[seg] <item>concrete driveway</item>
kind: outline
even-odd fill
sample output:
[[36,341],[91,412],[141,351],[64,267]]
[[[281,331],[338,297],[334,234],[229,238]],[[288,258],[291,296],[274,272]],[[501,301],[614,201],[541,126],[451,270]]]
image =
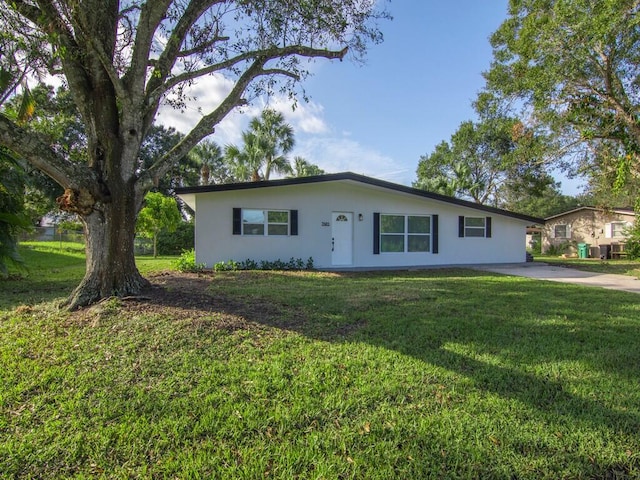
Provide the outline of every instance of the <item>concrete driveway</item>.
[[598,287],[635,293],[640,293],[640,280],[630,276],[613,274],[604,274],[591,272],[587,272],[565,267],[555,266],[542,263],[532,262],[533,263],[492,265],[476,266],[471,268],[497,273],[531,278],[552,281]]

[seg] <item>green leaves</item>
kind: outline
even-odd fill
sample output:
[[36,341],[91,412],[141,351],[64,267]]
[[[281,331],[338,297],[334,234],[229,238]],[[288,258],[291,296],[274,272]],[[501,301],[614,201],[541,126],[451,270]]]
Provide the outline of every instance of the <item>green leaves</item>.
[[137,232],[154,240],[154,257],[157,256],[157,236],[163,230],[171,232],[175,231],[181,219],[176,200],[171,197],[166,197],[160,193],[156,192],[149,192],[145,197],[145,205],[140,212],[138,216],[136,227]]
[[549,183],[549,179],[535,154],[544,140],[537,133],[527,129],[515,119],[502,116],[492,109],[487,109],[479,122],[464,121],[451,137],[450,141],[439,144],[431,155],[421,157],[417,172],[418,180],[414,186],[446,195],[468,198],[478,203],[504,207],[505,188],[520,188],[526,190],[535,190]]
[[[560,144],[555,153],[556,160],[570,160],[575,170],[582,170],[592,176],[592,185],[601,184],[595,179],[603,175],[607,177],[606,188],[615,187],[637,192],[640,188],[640,131],[637,120],[640,110],[640,33],[637,3],[631,0],[610,1],[576,0],[555,1],[541,0],[522,0],[510,2],[509,17],[491,37],[495,62],[485,75],[488,89],[510,102],[527,111],[531,122],[545,125]],[[627,175],[611,174],[627,168]]]
[[0,185],[0,275],[5,276],[8,271],[7,267],[9,262],[17,266],[21,265],[21,259],[17,251],[17,236],[19,232],[30,228],[30,221],[24,212],[24,172],[11,152],[0,146],[0,177],[2,181]]
[[292,168],[286,155],[291,151],[295,142],[293,128],[285,122],[282,114],[270,109],[264,109],[260,117],[255,117],[251,120],[249,130],[242,133],[244,145],[242,148],[232,145],[225,147],[225,156],[230,165],[230,169],[234,177],[239,181],[250,181],[269,180],[272,172],[288,174],[292,173]]

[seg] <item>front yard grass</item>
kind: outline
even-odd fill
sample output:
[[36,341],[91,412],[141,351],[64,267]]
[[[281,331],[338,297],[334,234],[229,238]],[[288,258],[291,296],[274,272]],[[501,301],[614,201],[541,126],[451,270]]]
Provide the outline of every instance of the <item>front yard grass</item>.
[[[196,308],[185,293],[184,306],[132,309],[126,301],[110,300],[74,315],[57,310],[55,297],[36,304],[26,292],[21,306],[13,293],[0,310],[0,476],[8,478],[344,478],[367,479],[410,478],[638,478],[640,474],[640,303],[636,294],[510,277],[460,269],[411,272],[350,273],[294,272],[226,272],[191,278],[209,281],[210,307]],[[4,299],[7,280],[0,282],[0,302]],[[75,269],[73,256],[65,273]]]
[[[31,304],[50,301],[55,299],[62,300],[79,284],[85,272],[85,249],[84,244],[72,242],[21,242],[19,250],[20,255],[24,261],[25,268],[17,269],[9,265],[10,280],[0,280],[0,311],[9,309],[22,304]],[[150,256],[137,256],[136,261],[138,268],[143,275],[158,270],[169,269],[177,257],[161,256],[154,258]]]
[[549,264],[598,273],[615,274],[629,275],[640,279],[640,261],[636,260],[621,260],[617,259],[613,260],[608,259],[602,260],[595,258],[588,258],[584,259],[576,258],[565,258],[557,256],[540,255],[536,255],[535,260]]

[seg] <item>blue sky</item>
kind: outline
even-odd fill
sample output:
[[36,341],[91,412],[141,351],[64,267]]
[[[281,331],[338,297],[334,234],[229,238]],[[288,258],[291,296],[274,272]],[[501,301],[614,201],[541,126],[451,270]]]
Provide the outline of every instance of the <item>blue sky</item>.
[[[314,75],[303,84],[311,100],[292,111],[289,103],[283,99],[270,99],[267,105],[282,112],[296,133],[296,147],[290,156],[299,155],[330,173],[351,171],[402,184],[409,185],[416,179],[415,173],[420,156],[431,153],[437,144],[449,138],[463,121],[475,118],[471,104],[485,83],[481,73],[490,67],[492,52],[488,38],[506,18],[507,0],[457,0],[453,2],[434,0],[398,0],[388,3],[388,9],[395,19],[380,24],[385,39],[382,44],[371,46],[364,66],[346,59],[342,62],[321,60],[313,66]],[[265,105],[265,101],[260,101],[240,113],[234,113],[218,126],[211,139],[222,145],[230,143],[241,144],[240,135],[250,118],[258,115]],[[216,86],[201,81],[193,93],[205,111],[207,104],[219,102],[226,87],[223,82]],[[163,110],[159,121],[184,132],[196,120],[195,116]],[[576,194],[580,182],[560,178],[564,193]]]

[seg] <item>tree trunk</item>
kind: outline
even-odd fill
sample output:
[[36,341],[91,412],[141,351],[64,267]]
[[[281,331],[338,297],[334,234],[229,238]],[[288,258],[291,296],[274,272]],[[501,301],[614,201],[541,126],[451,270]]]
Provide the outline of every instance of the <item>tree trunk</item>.
[[135,263],[134,246],[136,215],[137,211],[133,194],[127,195],[114,195],[111,202],[98,204],[88,215],[81,215],[85,226],[86,248],[86,273],[81,283],[73,292],[65,304],[69,309],[73,310],[112,296],[123,296],[136,295],[150,283],[140,275]]

